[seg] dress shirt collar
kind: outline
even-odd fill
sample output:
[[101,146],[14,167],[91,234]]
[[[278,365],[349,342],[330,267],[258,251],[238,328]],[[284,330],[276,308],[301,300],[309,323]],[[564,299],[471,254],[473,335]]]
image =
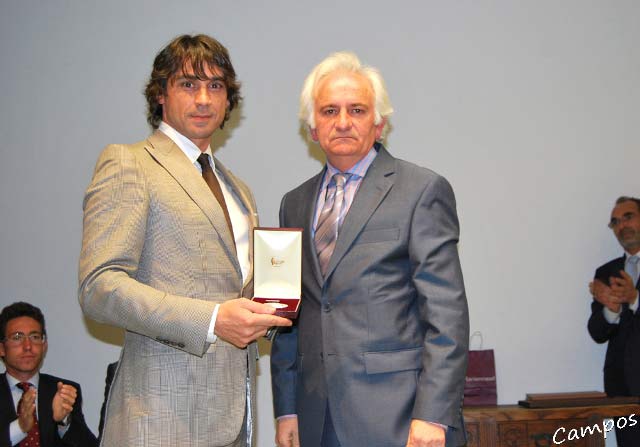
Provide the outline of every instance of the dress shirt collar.
[[[360,178],[364,177],[368,169],[373,161],[377,155],[377,151],[374,145],[365,156],[354,165],[350,168],[345,171],[345,173],[349,173],[356,177]],[[327,170],[325,176],[326,179],[331,179],[336,173],[340,173],[341,171],[335,167],[327,160]]]
[[[342,215],[343,217],[350,207],[363,178],[377,155],[377,150],[378,146],[376,143],[364,157],[353,166],[346,171],[346,173],[352,174],[347,180],[345,184],[345,206]],[[315,235],[315,230],[317,226],[318,218],[323,208],[329,185],[334,174],[342,172],[327,161],[323,178],[316,201],[316,205],[312,230],[312,235]]]
[[[12,391],[17,388],[17,384],[23,382],[19,380],[14,377],[7,372],[6,377],[9,387]],[[36,373],[36,374],[24,382],[32,383],[30,384],[37,389],[38,389],[39,383],[39,372]]]
[[[180,133],[164,121],[162,121],[159,126],[158,129],[166,135],[180,148],[190,161],[192,164],[196,165],[198,158],[202,152],[192,141]],[[209,144],[204,152],[209,155],[209,159],[213,170],[215,171],[215,163],[212,156],[211,146]],[[197,164],[198,168],[199,164]]]

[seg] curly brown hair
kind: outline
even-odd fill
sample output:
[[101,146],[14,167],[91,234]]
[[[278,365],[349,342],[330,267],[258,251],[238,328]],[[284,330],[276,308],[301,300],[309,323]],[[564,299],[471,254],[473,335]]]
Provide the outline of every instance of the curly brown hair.
[[182,35],[177,37],[158,53],[154,60],[152,72],[145,89],[145,95],[147,102],[147,120],[153,129],[157,129],[162,119],[163,113],[162,105],[158,103],[158,97],[166,92],[167,84],[170,78],[178,73],[183,73],[188,65],[191,66],[197,78],[201,80],[207,80],[205,72],[206,68],[212,71],[216,68],[222,72],[222,77],[227,89],[227,98],[229,102],[221,128],[229,118],[231,112],[238,104],[242,98],[240,94],[240,84],[236,76],[228,51],[222,44],[212,37],[203,34],[193,35]]

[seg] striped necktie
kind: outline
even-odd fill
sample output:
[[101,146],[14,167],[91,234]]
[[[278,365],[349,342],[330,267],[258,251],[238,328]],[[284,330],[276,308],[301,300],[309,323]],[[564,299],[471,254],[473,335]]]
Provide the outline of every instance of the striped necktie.
[[352,174],[348,173],[338,173],[333,175],[332,179],[327,186],[327,194],[326,199],[318,220],[315,236],[315,244],[322,273],[325,277],[327,272],[330,259],[335,247],[338,235],[341,214],[344,207],[344,188],[346,183]]

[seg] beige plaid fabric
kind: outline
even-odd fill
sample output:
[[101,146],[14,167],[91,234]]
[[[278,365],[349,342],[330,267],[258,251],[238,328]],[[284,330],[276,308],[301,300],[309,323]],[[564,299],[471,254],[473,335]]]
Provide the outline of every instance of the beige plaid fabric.
[[[252,296],[252,272],[244,285],[229,230],[223,212],[198,171],[175,144],[162,133],[156,132],[148,140],[132,145],[111,145],[104,150],[97,163],[93,179],[85,194],[83,239],[79,277],[79,299],[84,312],[89,318],[126,329],[126,335],[119,366],[110,392],[102,445],[115,447],[134,446],[160,447],[171,446],[210,447],[231,444],[242,430],[247,400],[247,379],[254,384],[256,347],[240,350],[220,340],[210,348],[205,339],[215,304],[232,298]],[[247,209],[251,227],[258,225],[255,204],[249,189],[216,161],[219,168]]]

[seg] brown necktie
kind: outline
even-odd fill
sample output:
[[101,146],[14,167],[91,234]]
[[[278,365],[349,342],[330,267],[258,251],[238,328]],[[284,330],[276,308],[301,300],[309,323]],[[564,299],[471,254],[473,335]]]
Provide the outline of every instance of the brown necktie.
[[223,211],[226,221],[234,243],[234,249],[235,247],[235,239],[232,224],[228,210],[220,184],[210,165],[207,153],[202,153],[197,160],[202,168],[202,175],[221,207]]
[[[26,438],[19,443],[19,447],[40,447],[40,439],[39,426],[37,416],[34,408],[34,421],[33,425],[31,429],[27,434]],[[29,389],[32,385],[27,382],[22,382],[16,385],[23,391],[23,396]],[[18,405],[18,416],[21,412],[21,408],[22,398]]]

